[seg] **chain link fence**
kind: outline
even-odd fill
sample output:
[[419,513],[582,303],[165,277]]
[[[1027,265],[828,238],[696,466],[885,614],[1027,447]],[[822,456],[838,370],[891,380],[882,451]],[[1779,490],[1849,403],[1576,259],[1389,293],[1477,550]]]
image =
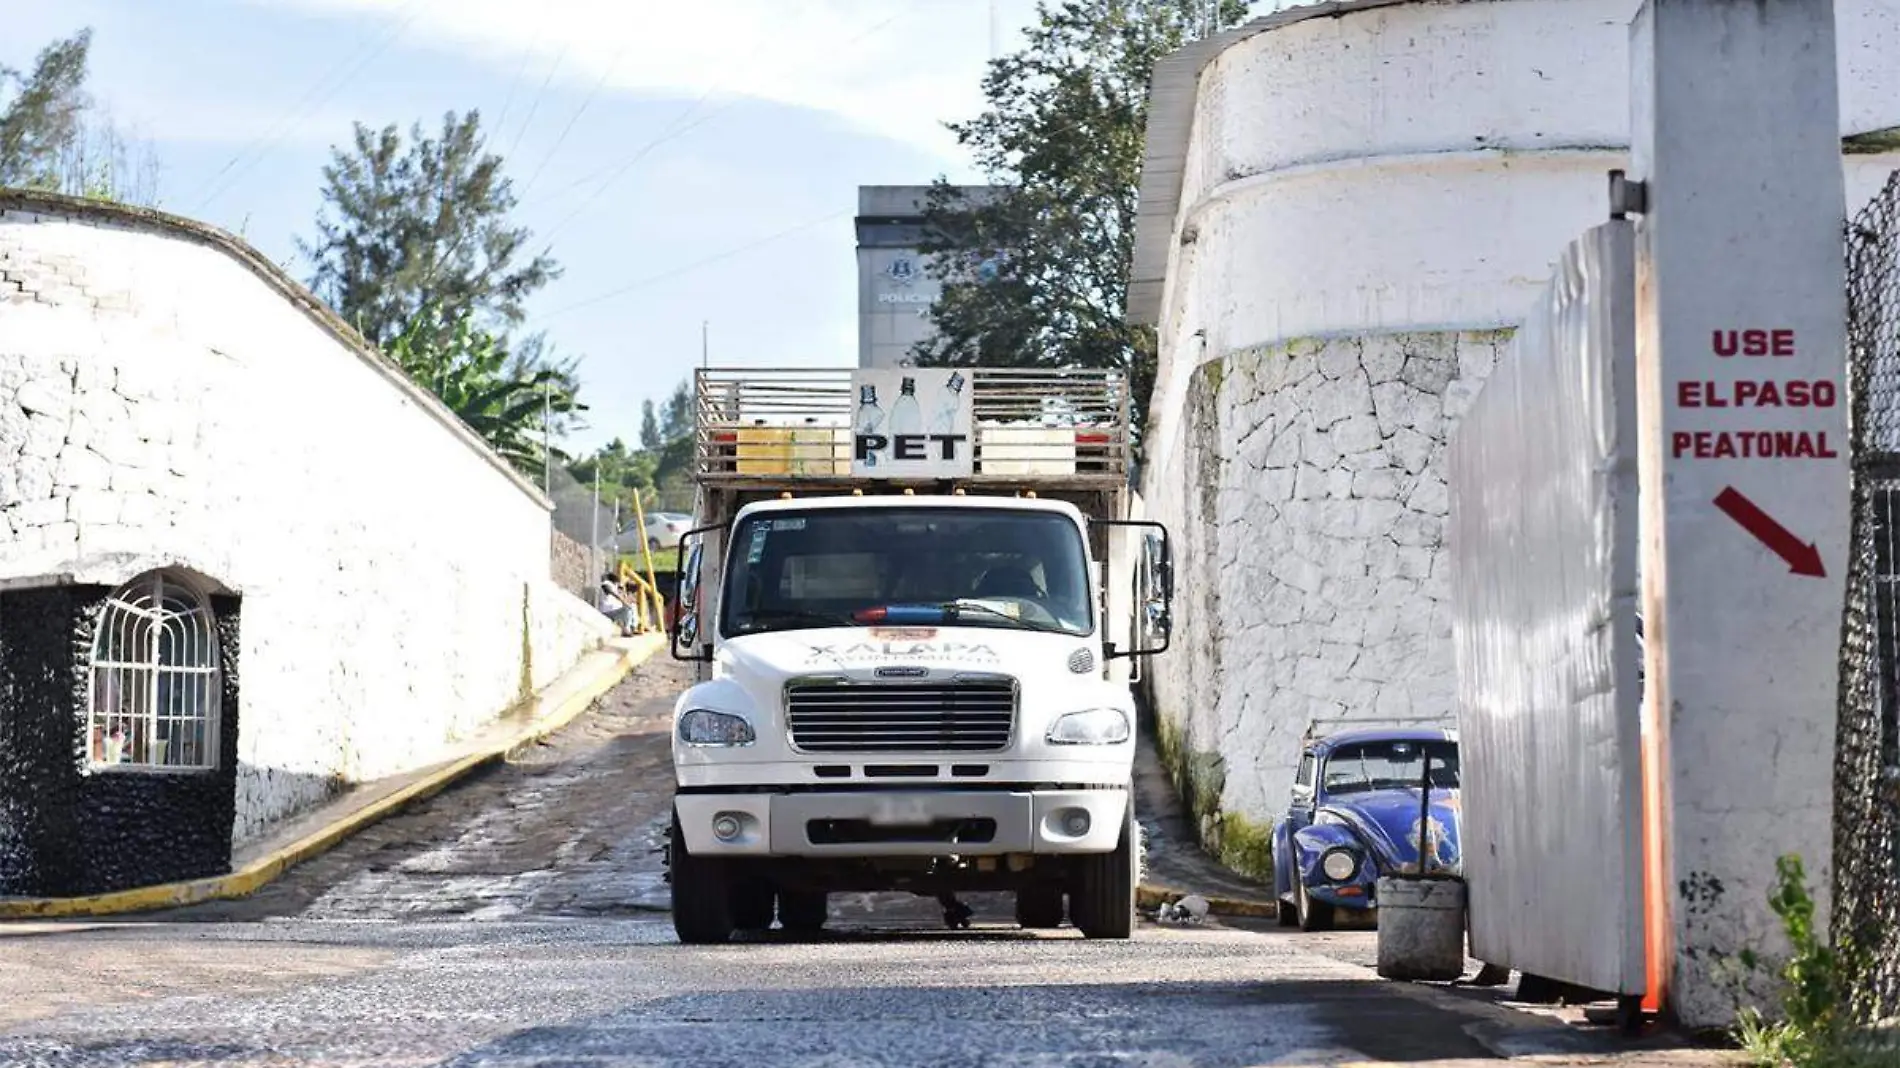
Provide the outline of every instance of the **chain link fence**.
[[1877,197],[1849,223],[1847,234],[1848,331],[1853,470],[1851,546],[1843,630],[1835,777],[1833,939],[1849,953],[1855,1015],[1867,1021],[1900,1012],[1900,696],[1895,693],[1900,671],[1900,173],[1896,173]]
[[603,502],[596,486],[580,483],[562,464],[549,464],[544,476],[545,491],[554,505],[552,515],[551,560],[553,577],[559,585],[592,604],[596,602],[601,578],[618,563],[614,547],[622,521],[611,502]]

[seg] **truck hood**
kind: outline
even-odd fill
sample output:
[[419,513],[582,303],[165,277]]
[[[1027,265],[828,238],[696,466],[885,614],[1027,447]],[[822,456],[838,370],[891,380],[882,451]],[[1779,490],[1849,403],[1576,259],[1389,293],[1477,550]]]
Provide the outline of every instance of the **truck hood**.
[[728,639],[720,650],[715,670],[743,684],[761,680],[776,690],[787,678],[808,675],[846,676],[853,679],[872,680],[891,676],[889,669],[902,669],[901,679],[946,678],[961,672],[998,673],[1017,677],[1027,686],[1040,679],[1099,679],[1099,658],[1091,638],[991,627],[836,627],[772,632]]

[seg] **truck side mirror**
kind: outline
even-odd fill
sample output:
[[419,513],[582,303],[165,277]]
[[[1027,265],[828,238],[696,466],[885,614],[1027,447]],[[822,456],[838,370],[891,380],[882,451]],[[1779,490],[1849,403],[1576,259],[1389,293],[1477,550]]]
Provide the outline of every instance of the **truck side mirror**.
[[685,661],[703,661],[711,659],[710,653],[701,649],[700,642],[701,615],[700,592],[700,578],[703,559],[703,542],[700,537],[707,531],[720,528],[710,527],[693,530],[682,536],[675,566],[676,604],[669,627],[669,650],[674,659]]
[[1171,548],[1167,530],[1161,523],[1143,520],[1093,520],[1094,524],[1109,527],[1139,528],[1150,532],[1142,540],[1135,564],[1137,599],[1133,640],[1129,649],[1111,649],[1105,654],[1108,659],[1155,655],[1167,650],[1171,641],[1173,582]]

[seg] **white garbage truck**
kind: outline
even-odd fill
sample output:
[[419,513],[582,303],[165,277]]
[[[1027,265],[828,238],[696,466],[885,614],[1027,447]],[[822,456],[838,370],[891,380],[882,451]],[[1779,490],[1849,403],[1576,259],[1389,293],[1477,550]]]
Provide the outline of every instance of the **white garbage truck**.
[[696,682],[677,699],[672,732],[676,795],[666,857],[675,929],[682,943],[715,943],[774,925],[799,934],[824,927],[830,893],[896,891],[937,898],[951,927],[968,926],[972,915],[959,893],[1013,892],[1018,923],[1048,929],[1067,921],[1089,938],[1128,938],[1134,925],[1142,846],[1130,791],[1137,725],[1131,687],[1143,659],[1167,649],[1173,574],[1166,529],[1126,516],[1131,451],[1127,379],[1111,371],[906,368],[886,370],[699,370],[695,383],[696,527],[682,539],[671,655],[696,664]]

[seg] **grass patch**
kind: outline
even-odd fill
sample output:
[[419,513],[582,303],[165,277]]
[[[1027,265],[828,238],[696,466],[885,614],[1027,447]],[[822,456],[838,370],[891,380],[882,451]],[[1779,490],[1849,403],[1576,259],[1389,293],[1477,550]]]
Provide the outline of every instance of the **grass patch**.
[[1223,811],[1219,814],[1217,857],[1224,867],[1263,883],[1271,884],[1274,877],[1272,855],[1271,828],[1254,822],[1237,812]]
[[[653,568],[657,576],[671,575],[677,568],[680,554],[678,547],[656,550],[651,553]],[[646,551],[638,551],[620,554],[620,561],[644,576],[646,567]]]

